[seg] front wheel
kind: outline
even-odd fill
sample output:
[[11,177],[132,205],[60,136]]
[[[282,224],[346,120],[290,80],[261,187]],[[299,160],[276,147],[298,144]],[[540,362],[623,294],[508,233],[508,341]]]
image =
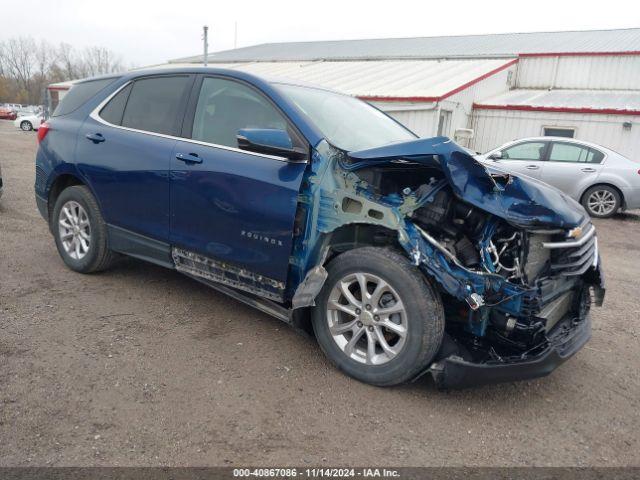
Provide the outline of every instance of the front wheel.
[[621,197],[617,190],[606,185],[598,185],[590,188],[583,196],[583,205],[591,217],[600,218],[607,218],[612,216],[618,211],[621,206]]
[[22,121],[20,124],[20,126],[21,130],[25,131],[29,131],[33,130],[33,128],[32,124],[28,121]]
[[338,256],[327,265],[328,277],[323,288],[316,301],[316,307],[313,311],[313,326],[318,342],[327,356],[340,370],[361,381],[380,386],[389,386],[406,382],[427,368],[439,349],[444,333],[444,313],[439,295],[427,282],[426,278],[406,257],[396,250],[384,248],[367,247],[349,251]]

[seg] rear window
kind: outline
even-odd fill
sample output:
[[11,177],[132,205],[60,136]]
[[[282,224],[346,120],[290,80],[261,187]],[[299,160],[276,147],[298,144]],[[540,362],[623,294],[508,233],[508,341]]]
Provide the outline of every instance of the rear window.
[[101,79],[84,82],[74,85],[59,103],[52,115],[53,117],[65,115],[71,113],[77,109],[101,90],[116,80],[118,77],[110,77],[112,78]]

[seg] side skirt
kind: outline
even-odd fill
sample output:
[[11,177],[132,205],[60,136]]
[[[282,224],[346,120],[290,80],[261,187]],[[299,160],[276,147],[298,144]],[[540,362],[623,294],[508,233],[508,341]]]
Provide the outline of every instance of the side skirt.
[[165,243],[130,231],[113,225],[107,225],[109,241],[109,248],[115,251],[168,268],[174,269],[174,263],[172,258],[170,245]]
[[109,247],[114,251],[168,268],[175,269],[189,277],[214,289],[287,323],[292,324],[292,311],[276,302],[281,301],[284,290],[284,284],[231,266],[181,249],[173,248],[168,244],[130,231],[113,225],[107,225],[109,240]]
[[216,290],[257,309],[274,317],[289,324],[292,323],[292,311],[272,301],[252,294],[248,292],[244,292],[201,277],[182,272],[187,276]]
[[179,248],[173,247],[171,251],[175,267],[180,272],[226,285],[249,293],[258,297],[263,297],[278,302],[282,302],[285,288],[284,282],[269,278],[231,264],[213,259],[200,254]]

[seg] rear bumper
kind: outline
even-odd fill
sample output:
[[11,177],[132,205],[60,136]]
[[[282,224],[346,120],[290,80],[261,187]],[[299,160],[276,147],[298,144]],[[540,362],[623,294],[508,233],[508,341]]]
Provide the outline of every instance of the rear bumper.
[[514,360],[501,363],[475,363],[464,360],[457,356],[451,356],[438,361],[431,366],[429,370],[433,377],[439,389],[457,389],[476,386],[536,378],[548,375],[584,346],[591,337],[591,319],[588,313],[581,321],[575,322],[570,318],[566,318],[560,321],[548,335],[549,345],[542,353],[524,360]]

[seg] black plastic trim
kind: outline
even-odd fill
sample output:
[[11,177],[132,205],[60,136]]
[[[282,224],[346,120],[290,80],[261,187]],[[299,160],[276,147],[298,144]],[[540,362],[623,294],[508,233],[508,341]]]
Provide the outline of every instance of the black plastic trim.
[[175,268],[171,255],[171,249],[169,244],[144,236],[123,228],[112,225],[107,225],[107,229],[109,238],[109,248],[114,251],[121,253],[165,267],[173,269]]

